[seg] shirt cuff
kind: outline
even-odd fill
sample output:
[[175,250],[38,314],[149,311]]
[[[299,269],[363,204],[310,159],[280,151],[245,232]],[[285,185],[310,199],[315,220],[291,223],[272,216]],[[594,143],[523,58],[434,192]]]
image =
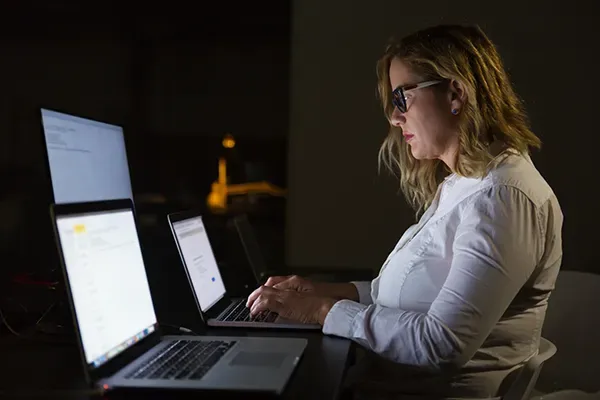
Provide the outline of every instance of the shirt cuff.
[[338,336],[348,338],[352,338],[353,334],[353,322],[355,317],[368,306],[349,300],[341,300],[336,302],[327,315],[325,319],[322,331],[325,334]]
[[359,295],[359,301],[361,304],[368,305],[372,304],[371,289],[371,281],[353,281],[349,282],[355,286]]

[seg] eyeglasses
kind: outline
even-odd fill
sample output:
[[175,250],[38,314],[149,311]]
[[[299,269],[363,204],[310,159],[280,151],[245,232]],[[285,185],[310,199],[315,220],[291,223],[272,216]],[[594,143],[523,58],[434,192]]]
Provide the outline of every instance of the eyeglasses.
[[435,81],[428,81],[417,84],[412,85],[400,86],[392,91],[392,101],[393,105],[397,107],[400,112],[405,113],[407,110],[407,100],[404,92],[424,88],[438,84],[442,82],[440,79]]

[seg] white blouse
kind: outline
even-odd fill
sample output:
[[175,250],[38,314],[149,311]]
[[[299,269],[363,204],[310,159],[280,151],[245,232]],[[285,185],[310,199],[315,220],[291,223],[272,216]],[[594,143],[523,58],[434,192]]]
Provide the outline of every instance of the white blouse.
[[557,199],[528,156],[510,154],[482,180],[451,175],[441,184],[433,203],[418,222],[406,231],[383,265],[377,278],[370,282],[354,282],[360,295],[360,303],[347,300],[337,302],[326,317],[323,333],[349,338],[389,361],[433,372],[459,368],[470,373],[483,371],[506,370],[521,363],[536,352],[548,299],[558,273],[562,257],[561,233],[563,218]]

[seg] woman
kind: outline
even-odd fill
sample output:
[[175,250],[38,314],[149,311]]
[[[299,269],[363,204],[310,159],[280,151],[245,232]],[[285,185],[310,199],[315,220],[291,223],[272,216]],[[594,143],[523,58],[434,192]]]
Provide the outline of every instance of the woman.
[[540,140],[530,131],[522,105],[513,89],[495,46],[478,27],[438,26],[415,33],[389,46],[378,64],[379,90],[391,130],[380,151],[380,158],[387,167],[399,170],[401,187],[409,203],[423,216],[405,232],[373,281],[344,284],[313,283],[298,277],[275,277],[249,297],[248,304],[253,315],[269,308],[286,317],[322,324],[324,333],[352,339],[369,351],[357,368],[364,367],[353,383],[356,390],[371,398],[379,394],[409,393],[454,398],[486,398],[500,395],[508,381],[506,377],[536,352],[548,300],[562,260],[561,233],[563,217],[557,199],[529,158],[529,147],[540,147]]

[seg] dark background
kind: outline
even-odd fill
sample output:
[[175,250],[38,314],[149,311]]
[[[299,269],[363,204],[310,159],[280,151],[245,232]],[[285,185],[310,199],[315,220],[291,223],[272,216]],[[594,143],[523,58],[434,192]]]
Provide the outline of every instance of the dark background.
[[[377,150],[388,129],[376,96],[375,64],[391,34],[402,35],[435,23],[479,23],[498,46],[544,147],[532,157],[555,191],[565,213],[563,269],[600,272],[597,254],[598,200],[597,155],[600,143],[596,119],[599,104],[597,4],[591,0],[568,3],[508,0],[484,6],[476,1],[399,2],[394,0],[362,2],[302,0],[301,1],[193,3],[169,2],[137,8],[107,1],[93,8],[66,1],[42,5],[3,5],[0,14],[0,262],[1,289],[7,294],[13,276],[25,272],[45,273],[57,267],[47,213],[50,191],[39,124],[39,106],[124,126],[133,187],[142,226],[153,290],[162,291],[167,300],[156,303],[166,316],[171,298],[185,295],[176,291],[183,274],[173,248],[168,247],[170,265],[159,264],[153,253],[154,243],[173,243],[164,219],[167,212],[202,206],[216,176],[221,137],[227,132],[236,136],[236,177],[270,181],[289,190],[286,201],[265,199],[253,215],[271,264],[302,266],[324,266],[378,269],[397,239],[414,220],[392,177],[377,172]],[[211,236],[221,262],[228,263],[233,250],[225,218],[216,216],[209,222],[215,233]],[[143,200],[156,193],[167,200],[159,206]],[[15,301],[3,306],[15,311]]]
[[[163,322],[185,323],[176,317],[187,313],[174,304],[194,305],[166,221],[166,213],[204,207],[211,183],[217,178],[217,159],[223,152],[221,141],[226,132],[235,135],[237,146],[228,154],[234,184],[246,180],[265,180],[287,188],[286,156],[289,106],[290,4],[284,1],[197,4],[170,2],[136,8],[124,3],[105,2],[95,7],[65,1],[51,3],[2,5],[0,13],[0,219],[0,307],[17,328],[25,308],[28,312],[22,325],[35,320],[58,298],[52,294],[50,304],[43,286],[16,284],[13,279],[24,274],[38,282],[52,282],[59,277],[48,212],[51,192],[38,110],[43,107],[124,126],[133,189],[147,266],[158,313]],[[259,206],[250,210],[273,263],[283,264],[285,200],[264,198]],[[226,216],[212,216],[206,211],[207,223],[218,259],[224,265],[242,261]],[[154,197],[163,198],[159,205],[147,200]]]
[[415,221],[413,211],[408,208],[394,178],[377,172],[377,151],[387,132],[386,121],[376,97],[375,61],[382,55],[387,40],[392,34],[403,35],[426,26],[443,23],[478,23],[498,46],[518,93],[523,99],[534,129],[543,141],[542,151],[533,153],[533,161],[556,193],[564,214],[563,244],[564,254],[562,269],[599,272],[598,242],[600,221],[598,210],[599,180],[598,154],[600,147],[598,120],[600,81],[594,78],[599,70],[600,30],[598,26],[599,2],[590,0],[579,0],[567,2],[534,0],[530,1],[512,0],[485,2],[471,0],[451,1],[440,0],[412,1],[383,0],[368,2],[302,0],[293,2],[291,96],[289,140],[289,192],[287,212],[287,259],[289,263],[301,265],[311,264],[379,268],[406,228]]

